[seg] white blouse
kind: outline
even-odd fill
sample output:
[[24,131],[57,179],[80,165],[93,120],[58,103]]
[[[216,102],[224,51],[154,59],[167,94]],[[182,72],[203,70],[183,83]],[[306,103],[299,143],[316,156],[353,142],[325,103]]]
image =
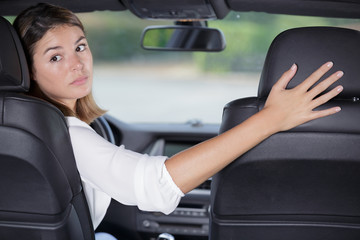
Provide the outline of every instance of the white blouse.
[[163,156],[150,156],[137,153],[126,149],[122,146],[119,147],[110,143],[97,134],[89,125],[75,117],[66,117],[76,162],[83,184],[84,190],[88,203],[94,227],[95,228],[99,225],[104,216],[112,198],[123,204],[130,205],[137,205],[140,210],[149,211],[158,211],[167,214],[171,213],[176,207],[184,194],[182,192],[173,181],[164,164],[167,158]]

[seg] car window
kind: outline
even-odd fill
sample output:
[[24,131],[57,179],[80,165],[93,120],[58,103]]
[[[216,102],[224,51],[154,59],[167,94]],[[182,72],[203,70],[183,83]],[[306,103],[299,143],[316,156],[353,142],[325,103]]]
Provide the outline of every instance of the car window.
[[94,96],[101,107],[108,110],[110,114],[126,122],[142,122],[179,123],[196,120],[206,123],[220,123],[223,106],[228,102],[235,99],[250,96],[256,96],[260,74],[267,50],[273,38],[279,33],[290,28],[306,26],[337,26],[360,29],[360,21],[355,19],[337,19],[281,15],[274,15],[263,13],[231,13],[223,20],[208,21],[209,26],[221,29],[225,36],[227,44],[225,51],[208,53],[200,52],[168,52],[143,50],[140,46],[140,36],[144,27],[151,25],[171,25],[172,21],[155,21],[139,19],[128,12],[97,12],[91,13],[79,14],[87,31],[88,40],[94,56]]

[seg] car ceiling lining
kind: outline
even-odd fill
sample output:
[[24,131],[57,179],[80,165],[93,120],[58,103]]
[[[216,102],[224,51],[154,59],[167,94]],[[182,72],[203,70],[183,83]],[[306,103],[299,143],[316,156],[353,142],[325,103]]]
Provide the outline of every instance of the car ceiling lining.
[[[171,11],[175,3],[176,9],[187,6],[195,6],[194,2],[201,2],[210,4],[216,14],[216,17],[220,19],[225,17],[229,10],[240,12],[246,12],[251,11],[283,14],[315,16],[330,17],[353,18],[360,18],[360,0],[295,0],[195,0],[153,0],[154,4],[153,11],[161,13],[166,8]],[[149,1],[141,0],[87,0],[84,5],[84,0],[47,0],[46,2],[65,7],[75,12],[87,12],[107,10],[116,11],[121,11],[129,9],[129,2],[138,7],[145,3],[149,4]],[[5,16],[16,15],[24,9],[41,1],[35,0],[0,0],[0,15]],[[160,18],[155,15],[154,18]],[[148,16],[143,18],[149,18]]]

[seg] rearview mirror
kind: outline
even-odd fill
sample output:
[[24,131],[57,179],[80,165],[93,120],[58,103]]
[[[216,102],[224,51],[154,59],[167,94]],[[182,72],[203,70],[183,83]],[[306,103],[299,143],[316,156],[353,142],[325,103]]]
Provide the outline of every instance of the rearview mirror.
[[150,50],[180,51],[220,51],[224,50],[226,45],[224,36],[222,32],[217,29],[204,27],[184,26],[152,26],[144,29],[141,39],[141,45],[143,49]]

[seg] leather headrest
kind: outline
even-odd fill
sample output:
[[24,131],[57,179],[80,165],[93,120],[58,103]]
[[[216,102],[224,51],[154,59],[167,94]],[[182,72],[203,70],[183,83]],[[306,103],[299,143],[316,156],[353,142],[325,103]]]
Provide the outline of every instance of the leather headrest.
[[288,88],[292,88],[300,83],[304,80],[314,71],[323,64],[331,60],[334,64],[333,68],[321,79],[323,79],[338,70],[342,70],[345,73],[343,77],[331,86],[330,89],[340,84],[344,86],[343,92],[336,97],[339,99],[352,99],[360,97],[360,32],[355,30],[331,27],[308,27],[304,28],[299,28],[288,30],[280,34],[275,38],[270,47],[266,58],[258,90],[258,97],[263,98],[267,97],[272,87],[284,72],[290,68],[294,62],[299,66],[296,75],[289,83]]
[[0,91],[5,91],[24,92],[28,91],[30,84],[29,72],[25,55],[19,38],[13,27],[7,20],[0,16],[0,31],[1,35],[0,40]]

